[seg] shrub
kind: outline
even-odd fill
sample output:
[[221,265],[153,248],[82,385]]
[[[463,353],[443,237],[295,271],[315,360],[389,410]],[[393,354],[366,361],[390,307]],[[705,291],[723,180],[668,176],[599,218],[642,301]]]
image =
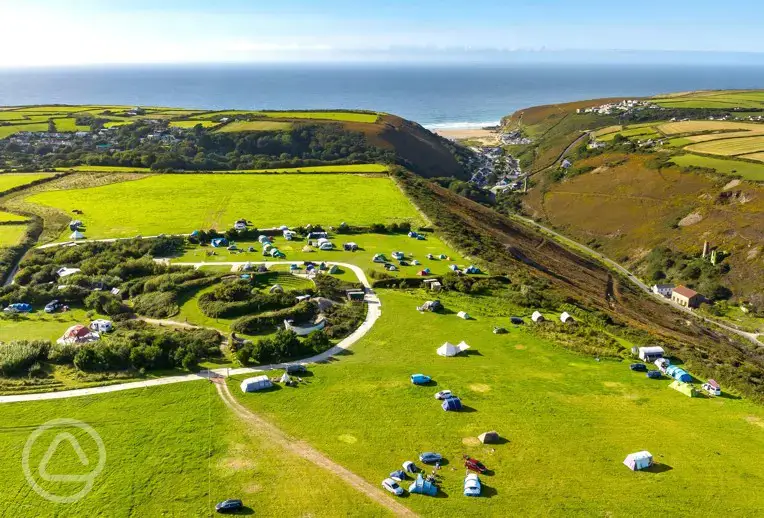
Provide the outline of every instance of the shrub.
[[23,373],[40,360],[44,360],[50,347],[50,343],[45,341],[13,341],[0,347],[0,373],[4,376],[10,376],[19,375]]
[[154,292],[141,295],[133,299],[133,308],[135,312],[144,315],[155,318],[166,318],[174,315],[179,312],[179,307],[177,303],[177,295],[173,292]]
[[78,349],[78,346],[74,344],[61,344],[55,343],[51,345],[48,355],[48,360],[53,363],[58,364],[71,364]]

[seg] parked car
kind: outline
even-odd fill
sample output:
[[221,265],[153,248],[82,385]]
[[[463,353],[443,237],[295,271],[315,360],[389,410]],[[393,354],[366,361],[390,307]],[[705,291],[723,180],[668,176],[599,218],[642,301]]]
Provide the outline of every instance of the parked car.
[[638,372],[645,372],[648,370],[646,365],[642,363],[634,363],[630,365],[630,369],[633,371]]
[[382,487],[387,491],[397,496],[401,496],[404,490],[394,479],[390,478],[385,478],[382,483]]
[[464,496],[480,496],[482,488],[480,480],[478,475],[474,473],[470,473],[466,475],[464,482]]
[[411,461],[407,461],[403,462],[402,466],[405,471],[405,472],[412,473],[416,473],[420,471],[420,469]]
[[32,311],[32,306],[27,303],[13,303],[4,309],[4,312],[9,313],[28,313]]
[[419,460],[426,464],[432,464],[440,462],[443,459],[441,454],[433,452],[424,452],[419,455]]
[[467,469],[473,471],[480,473],[486,473],[487,469],[481,462],[476,459],[472,458],[468,456],[464,456],[464,464]]
[[443,390],[438,392],[437,392],[434,397],[438,400],[445,400],[450,398],[454,396],[450,390]]
[[391,473],[390,474],[390,478],[398,482],[408,479],[405,471],[403,470],[398,470]]
[[243,504],[241,500],[237,499],[229,499],[219,503],[214,507],[218,513],[223,513],[241,510],[243,508]]
[[718,385],[714,385],[709,382],[710,383],[705,383],[702,385],[702,389],[708,393],[710,395],[716,396],[720,396],[721,395],[721,391]]
[[647,377],[651,379],[661,379],[662,375],[661,371],[656,370],[652,370],[646,372]]
[[422,374],[414,374],[412,375],[411,376],[411,382],[416,385],[422,385],[431,382],[432,378],[429,376]]
[[288,374],[296,374],[303,373],[307,372],[307,368],[305,365],[299,364],[288,364],[285,369]]
[[45,304],[44,311],[46,313],[52,313],[62,308],[64,306],[57,300],[53,300],[46,305]]

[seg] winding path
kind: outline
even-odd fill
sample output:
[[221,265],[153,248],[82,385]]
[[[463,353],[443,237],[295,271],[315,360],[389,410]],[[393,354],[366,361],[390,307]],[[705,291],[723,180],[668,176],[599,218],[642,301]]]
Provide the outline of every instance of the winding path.
[[555,239],[571,247],[579,249],[592,256],[607,266],[623,275],[636,285],[640,289],[658,300],[679,310],[698,318],[707,323],[713,324],[748,340],[759,346],[764,346],[758,339],[761,334],[744,331],[710,318],[697,314],[691,309],[680,305],[660,295],[654,294],[649,286],[640,280],[634,273],[618,263],[593,249],[555,231],[531,219],[513,214],[512,218],[526,225],[532,226],[546,234],[550,235]]
[[[284,369],[288,363],[279,363],[249,368],[249,367],[233,369],[225,368],[206,370],[193,374],[164,377],[148,380],[110,385],[81,389],[53,392],[0,396],[0,404],[18,402],[62,399],[108,393],[204,379],[261,372],[277,369]],[[328,350],[309,358],[304,359],[297,362],[287,362],[291,364],[298,363],[302,364],[321,363],[351,347],[367,333],[381,315],[381,303],[378,297],[373,291],[365,274],[361,268],[355,265],[344,263],[326,262],[330,265],[336,265],[353,271],[365,288],[366,294],[364,300],[367,305],[367,312],[365,320],[355,331]],[[212,264],[236,266],[245,264],[245,262],[217,262],[215,263],[171,263],[177,265],[183,265],[199,267]],[[263,263],[268,265],[283,264],[293,264],[293,262],[282,261]],[[170,262],[166,259],[158,259],[161,261]]]

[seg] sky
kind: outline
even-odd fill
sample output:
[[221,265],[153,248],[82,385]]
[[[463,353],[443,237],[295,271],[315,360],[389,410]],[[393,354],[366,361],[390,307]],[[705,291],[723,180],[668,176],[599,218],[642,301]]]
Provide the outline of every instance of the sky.
[[317,62],[349,62],[547,59],[551,56],[585,61],[608,55],[617,60],[625,54],[611,51],[633,51],[628,56],[658,57],[669,55],[680,61],[688,52],[695,53],[764,53],[764,3],[760,0],[734,0],[723,2],[704,0],[644,0],[636,3],[611,0],[303,0],[66,0],[0,0],[0,67],[70,66],[75,65],[177,63]]

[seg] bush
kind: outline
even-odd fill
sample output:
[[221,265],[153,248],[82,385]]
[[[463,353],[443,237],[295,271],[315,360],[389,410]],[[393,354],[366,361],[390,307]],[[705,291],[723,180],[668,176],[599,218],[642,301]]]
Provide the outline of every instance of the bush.
[[150,317],[157,318],[165,318],[173,316],[179,312],[179,307],[177,303],[177,295],[173,292],[154,292],[141,295],[135,298],[133,302],[133,308],[136,313]]
[[4,376],[13,376],[22,374],[40,360],[44,360],[47,356],[50,345],[48,341],[13,341],[0,347],[0,373]]
[[55,343],[51,345],[48,355],[48,360],[53,363],[58,364],[71,364],[79,347],[74,344],[61,344]]
[[327,333],[323,330],[319,330],[311,333],[305,338],[302,344],[304,349],[317,354],[328,350],[331,346],[331,341]]
[[282,324],[285,319],[293,319],[299,321],[305,321],[314,317],[317,313],[317,308],[314,302],[308,301],[304,301],[292,307],[266,314],[245,316],[237,319],[230,325],[233,332],[245,334],[257,334],[269,331]]

